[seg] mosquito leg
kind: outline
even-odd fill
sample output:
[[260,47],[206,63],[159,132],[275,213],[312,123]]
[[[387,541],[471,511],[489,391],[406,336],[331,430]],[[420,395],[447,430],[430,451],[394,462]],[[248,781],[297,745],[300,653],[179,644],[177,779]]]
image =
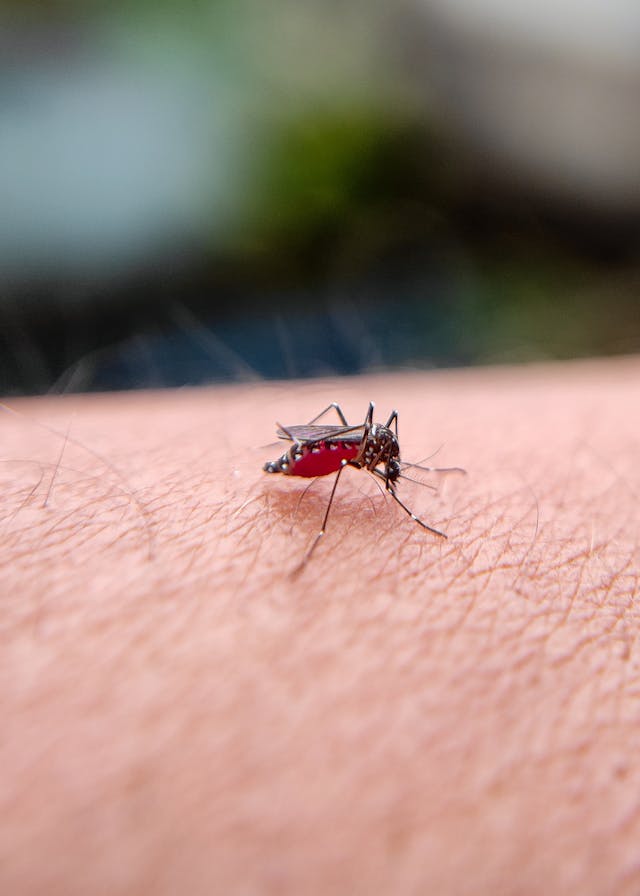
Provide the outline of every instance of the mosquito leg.
[[325,414],[331,410],[334,409],[338,415],[343,425],[347,426],[349,425],[343,412],[339,404],[335,402],[332,402],[321,412],[310,421],[309,421],[308,425],[312,425],[320,419]]
[[281,424],[276,421],[276,426],[286,435],[288,439],[294,443],[294,447],[297,449],[299,448],[301,443],[294,437],[288,429]]
[[371,427],[373,423],[374,402],[371,401],[366,415],[364,423],[365,429],[367,429]]
[[438,536],[446,539],[448,535],[426,524],[413,513],[398,497],[391,487],[387,487],[387,491],[406,513],[418,524],[425,529]]
[[327,507],[322,524],[321,528],[311,546],[294,572],[299,572],[307,563],[322,537],[325,533],[328,519],[334,497],[341,474],[344,469],[350,463],[343,459],[342,465],[338,470],[334,482]]
[[393,410],[386,424],[386,428],[390,428],[393,422],[395,431],[396,437],[398,436],[398,415],[397,410]]
[[374,468],[368,470],[372,475],[380,479],[384,482],[385,486],[385,490],[389,490],[389,481],[386,475],[379,470]]

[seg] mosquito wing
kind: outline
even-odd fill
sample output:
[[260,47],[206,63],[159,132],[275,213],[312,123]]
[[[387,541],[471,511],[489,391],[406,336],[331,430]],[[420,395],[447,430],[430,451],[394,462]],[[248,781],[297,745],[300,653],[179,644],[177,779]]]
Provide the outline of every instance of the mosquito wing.
[[297,425],[278,428],[277,433],[279,438],[303,443],[324,441],[329,442],[341,442],[345,441],[352,442],[360,441],[364,435],[365,429],[363,423],[355,426],[327,425]]

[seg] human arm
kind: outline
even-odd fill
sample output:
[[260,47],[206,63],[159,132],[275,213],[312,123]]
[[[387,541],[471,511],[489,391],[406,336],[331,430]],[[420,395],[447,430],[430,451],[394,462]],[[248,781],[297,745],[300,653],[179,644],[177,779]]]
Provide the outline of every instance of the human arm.
[[[6,892],[398,893],[437,892],[592,893],[637,891],[640,817],[638,598],[638,363],[625,362],[388,376],[307,383],[12,403],[22,416],[3,416],[2,694],[5,721],[0,879]],[[261,472],[276,423],[303,422],[334,399],[354,418],[372,398],[383,416],[397,406],[403,457],[418,461],[442,445],[436,463],[466,467],[465,480],[444,484],[441,500],[411,485],[402,493],[424,517],[449,533],[446,542],[420,530],[359,471],[345,471],[326,536],[300,576],[289,576],[318,530],[331,482],[319,482],[300,500],[306,483]]]

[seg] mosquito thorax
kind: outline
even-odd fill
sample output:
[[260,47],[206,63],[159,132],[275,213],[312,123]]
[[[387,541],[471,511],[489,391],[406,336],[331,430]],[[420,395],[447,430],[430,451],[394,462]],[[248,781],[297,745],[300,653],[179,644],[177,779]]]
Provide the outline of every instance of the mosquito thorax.
[[373,423],[367,434],[360,460],[364,467],[371,469],[381,464],[388,468],[399,455],[400,451],[397,437],[389,428],[381,424]]

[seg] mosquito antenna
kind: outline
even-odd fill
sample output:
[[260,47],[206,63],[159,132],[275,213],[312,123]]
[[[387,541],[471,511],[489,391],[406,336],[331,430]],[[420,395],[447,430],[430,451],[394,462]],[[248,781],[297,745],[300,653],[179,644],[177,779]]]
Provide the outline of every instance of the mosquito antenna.
[[411,463],[403,461],[399,461],[402,467],[418,469],[424,472],[449,473],[458,473],[466,475],[467,471],[463,468],[455,467],[444,468],[426,467],[416,463]]

